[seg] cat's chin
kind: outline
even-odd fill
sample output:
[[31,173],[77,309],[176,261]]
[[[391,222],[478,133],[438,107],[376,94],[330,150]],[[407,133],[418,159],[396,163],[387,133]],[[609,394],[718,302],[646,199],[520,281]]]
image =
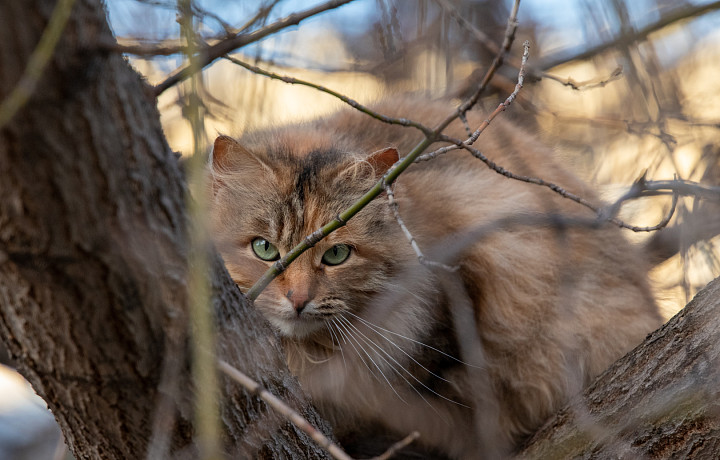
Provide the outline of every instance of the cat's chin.
[[283,319],[284,318],[271,317],[269,320],[271,324],[275,327],[282,336],[294,339],[301,339],[306,338],[323,328],[325,323],[322,321],[301,318]]

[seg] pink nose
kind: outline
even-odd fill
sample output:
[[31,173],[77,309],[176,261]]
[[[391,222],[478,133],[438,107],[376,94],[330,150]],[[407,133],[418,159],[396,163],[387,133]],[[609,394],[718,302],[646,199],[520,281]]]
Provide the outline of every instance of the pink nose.
[[292,290],[287,293],[287,298],[291,301],[294,308],[299,315],[309,302],[309,296],[307,291],[296,290],[294,291]]

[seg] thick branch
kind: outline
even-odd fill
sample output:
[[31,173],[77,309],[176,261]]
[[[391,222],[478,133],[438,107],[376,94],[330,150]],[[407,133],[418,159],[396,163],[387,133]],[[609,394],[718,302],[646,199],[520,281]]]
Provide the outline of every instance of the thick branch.
[[524,459],[570,458],[716,458],[720,447],[720,376],[720,278],[710,283],[677,315],[662,328],[648,336],[645,342],[616,363],[604,373],[573,403],[561,411],[532,438],[517,457]]

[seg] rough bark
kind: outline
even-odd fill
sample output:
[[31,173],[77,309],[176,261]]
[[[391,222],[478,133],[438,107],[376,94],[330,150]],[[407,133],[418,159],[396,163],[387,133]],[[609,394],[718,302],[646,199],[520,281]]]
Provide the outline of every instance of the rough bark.
[[577,400],[561,411],[532,437],[518,459],[577,458],[665,459],[670,458],[697,459],[716,459],[720,453],[720,326],[720,277],[701,291],[686,307],[659,330],[649,335],[645,342],[616,363],[596,380]]
[[[104,52],[93,45],[113,40],[100,1],[78,0],[62,39],[31,100],[0,132],[0,338],[18,369],[49,404],[76,458],[143,458],[151,445],[154,453],[193,454],[192,390],[188,374],[188,340],[186,238],[185,186],[182,171],[164,139],[157,111],[147,85],[118,54]],[[321,428],[326,428],[287,371],[276,339],[239,293],[216,255],[208,274],[213,286],[212,305],[218,319],[220,355],[291,403]],[[325,453],[282,417],[226,379],[221,379],[226,402],[223,413],[226,449],[237,458],[326,457]],[[6,97],[19,78],[53,10],[53,0],[30,0],[19,2],[0,2],[0,99]]]

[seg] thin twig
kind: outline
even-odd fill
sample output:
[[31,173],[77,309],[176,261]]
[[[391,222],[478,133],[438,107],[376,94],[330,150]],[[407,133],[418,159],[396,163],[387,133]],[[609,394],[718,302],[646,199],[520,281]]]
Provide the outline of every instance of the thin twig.
[[606,50],[622,45],[644,40],[652,33],[664,28],[679,21],[690,19],[715,10],[720,9],[720,1],[716,1],[711,3],[700,5],[686,6],[675,10],[663,16],[657,21],[641,29],[629,34],[624,34],[619,36],[613,40],[601,44],[573,55],[567,56],[566,53],[558,53],[560,56],[548,58],[537,67],[546,70],[568,62],[590,59],[599,55]]
[[503,63],[506,56],[514,40],[518,24],[517,20],[517,16],[519,9],[520,0],[515,0],[507,24],[502,46],[495,57],[491,65],[477,89],[471,97],[458,107],[456,113],[450,116],[439,125],[436,131],[440,132],[444,129],[461,114],[467,113],[478,101],[481,95],[485,90],[493,76]]
[[294,84],[309,87],[337,98],[355,109],[360,111],[384,123],[393,124],[409,127],[413,127],[419,130],[427,136],[432,134],[432,129],[420,123],[404,118],[395,118],[386,116],[375,111],[342,94],[318,84],[288,76],[280,75],[247,63],[230,56],[222,56],[227,60],[248,70],[254,73],[289,84]]
[[424,256],[415,239],[405,224],[400,214],[398,205],[394,197],[394,194],[390,186],[385,186],[385,190],[387,195],[389,205],[394,215],[396,220],[417,256],[420,262],[424,265],[432,267],[437,267],[452,272],[459,270],[460,266],[456,265],[452,266],[430,260]]
[[[548,188],[563,197],[582,205],[595,212],[600,220],[606,220],[620,227],[636,232],[649,232],[657,230],[667,225],[665,219],[655,226],[633,226],[616,217],[609,216],[604,207],[596,205],[585,199],[568,191],[556,184],[540,178],[515,174],[492,161],[480,151],[462,141],[443,135],[440,140],[454,143],[457,147],[465,149],[488,166],[491,170],[508,178]],[[690,181],[682,180],[674,180],[670,181],[647,181],[643,184],[644,189],[636,194],[633,198],[672,194],[676,196],[693,196],[720,201],[720,187],[708,186]]]
[[507,109],[515,99],[522,88],[524,83],[525,73],[525,69],[529,55],[529,49],[530,43],[526,40],[523,44],[523,54],[519,71],[516,85],[513,91],[490,115],[487,119],[482,122],[469,139],[465,142],[468,146],[473,144],[479,136],[499,114]]
[[300,414],[274,395],[262,387],[248,376],[233,366],[223,360],[218,360],[218,368],[226,375],[241,385],[252,394],[256,395],[278,412],[287,418],[296,426],[308,435],[336,459],[341,460],[353,460],[343,450],[314,427]]
[[160,56],[169,56],[181,53],[187,53],[187,46],[181,43],[177,40],[168,40],[147,42],[143,40],[134,39],[123,37],[119,37],[114,41],[103,42],[98,45],[100,48],[115,52],[145,57]]
[[522,88],[524,83],[525,73],[525,67],[529,54],[529,41],[526,40],[523,44],[524,50],[518,76],[518,80],[513,91],[480,125],[465,141],[459,141],[442,134],[438,134],[438,140],[443,140],[455,144],[456,147],[444,147],[432,152],[419,156],[416,160],[417,162],[429,160],[456,148],[464,148],[469,147],[476,142],[479,137],[495,118],[509,106],[515,99]]
[[[354,1],[355,0],[332,0],[299,13],[294,13],[271,24],[249,33],[242,33],[213,45],[205,49],[196,57],[197,66],[200,70],[218,58],[236,49],[258,41],[285,28],[295,25],[308,18]],[[196,71],[193,67],[187,66],[177,70],[161,83],[154,87],[154,93],[156,97],[169,88],[186,79]]]
[[75,0],[60,0],[56,4],[47,26],[43,32],[39,42],[31,54],[24,72],[22,76],[10,93],[0,104],[0,129],[27,103],[34,92],[38,82],[42,76],[45,68],[50,60],[69,18]]
[[387,451],[380,455],[369,460],[388,460],[402,449],[410,444],[420,437],[420,433],[418,431],[414,431],[401,440],[391,446]]
[[611,72],[607,77],[596,78],[582,82],[578,82],[569,77],[565,79],[546,72],[542,72],[543,78],[549,79],[560,83],[565,86],[567,86],[574,90],[582,91],[606,86],[606,85],[611,82],[622,78],[623,70],[622,66],[619,66]]

